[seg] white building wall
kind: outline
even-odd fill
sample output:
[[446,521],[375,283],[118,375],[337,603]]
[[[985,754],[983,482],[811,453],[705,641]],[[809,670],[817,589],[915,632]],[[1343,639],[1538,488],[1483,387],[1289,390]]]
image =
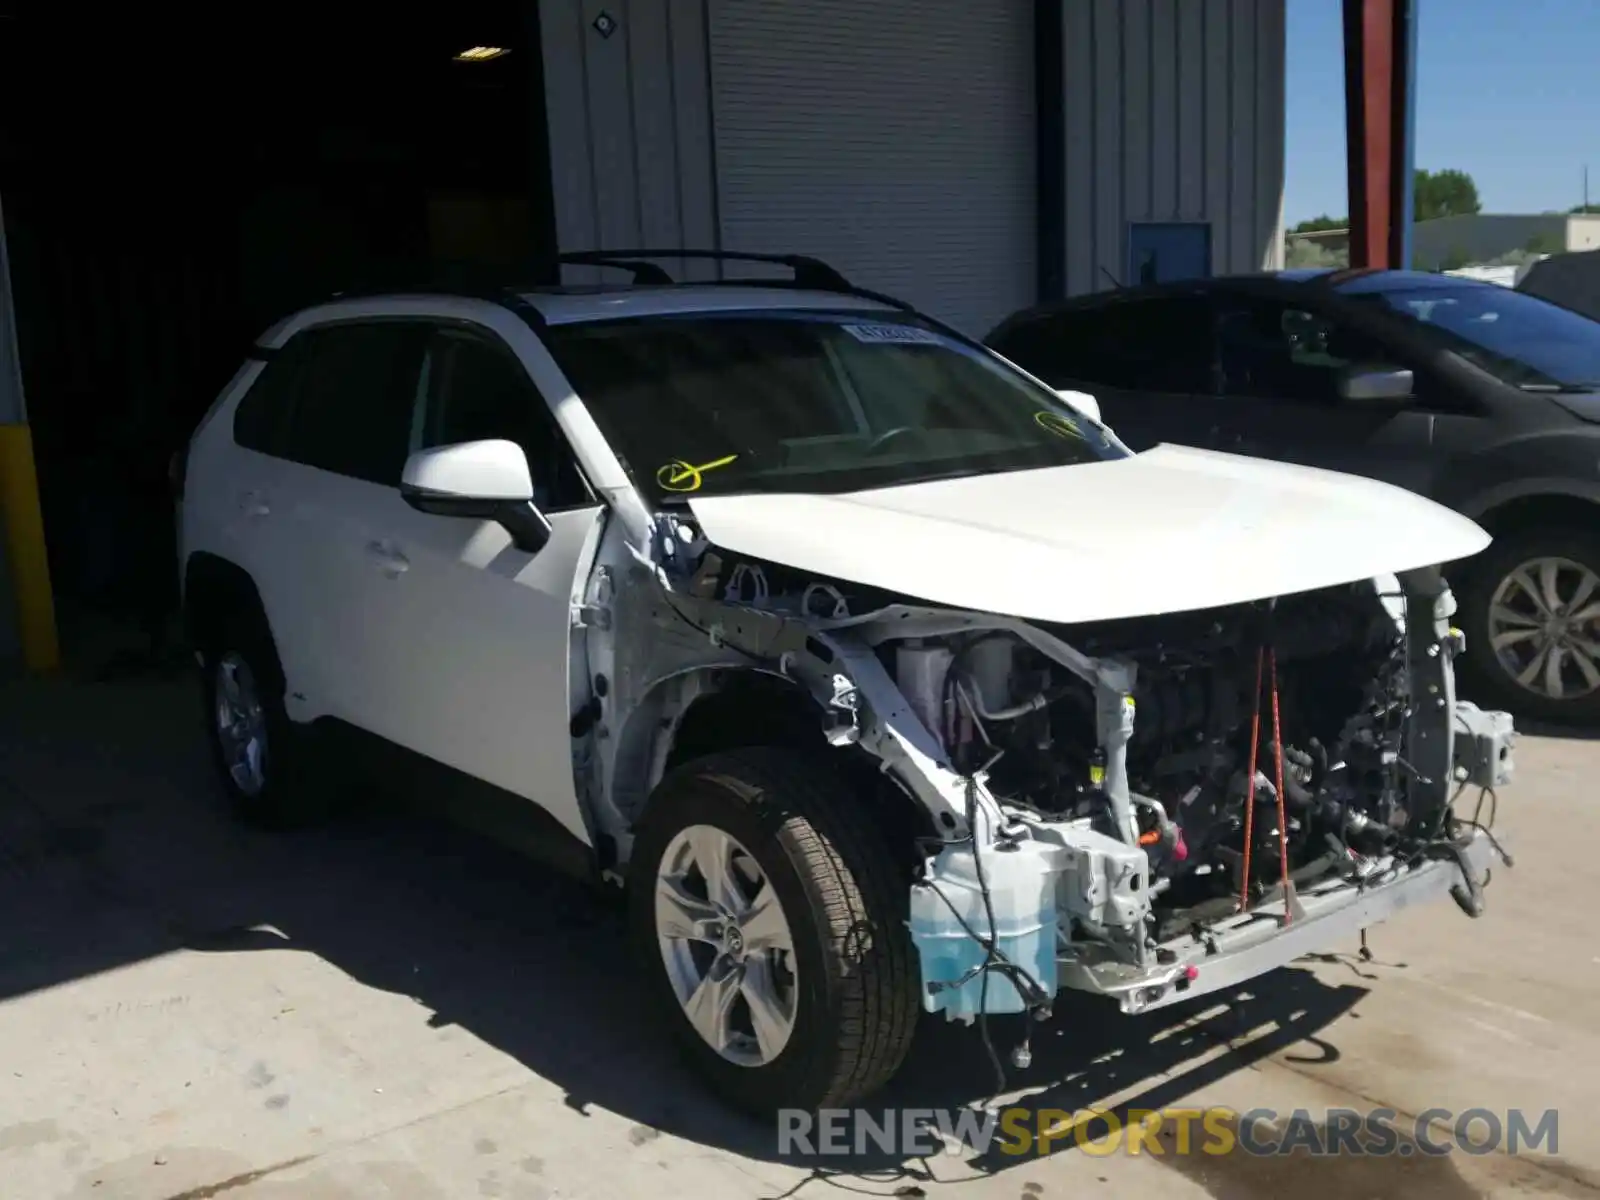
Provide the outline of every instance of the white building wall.
[[[1032,5],[1025,0],[938,6],[895,0],[864,5],[836,0],[540,0],[558,241],[563,249],[681,246],[820,253],[863,284],[903,293],[981,334],[1000,308],[1034,301],[1035,253]],[[1068,293],[1098,290],[1126,276],[1130,222],[1195,222],[1209,224],[1212,272],[1240,272],[1283,265],[1284,0],[1064,0],[1065,282]],[[851,84],[849,97],[805,83],[826,71]],[[757,33],[788,30],[786,39],[761,47]],[[603,12],[617,23],[609,38],[594,27]],[[1015,79],[1000,81],[996,65],[1014,63]],[[973,273],[964,312],[959,275]]]
[[1067,233],[1066,289],[1069,295],[1105,289],[1126,276],[1128,224],[1132,222],[1194,222],[1210,224],[1213,274],[1244,272],[1283,266],[1282,205],[1284,164],[1285,0],[1064,0]]
[[1582,251],[1600,249],[1600,214],[1573,214],[1568,217],[1564,248],[1569,251]]

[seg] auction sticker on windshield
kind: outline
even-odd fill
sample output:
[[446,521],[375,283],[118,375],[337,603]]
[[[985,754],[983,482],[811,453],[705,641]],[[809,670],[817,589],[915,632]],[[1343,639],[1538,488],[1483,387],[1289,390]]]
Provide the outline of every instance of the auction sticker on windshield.
[[913,326],[892,324],[846,324],[841,327],[859,342],[874,344],[902,344],[947,345],[946,339],[931,331]]

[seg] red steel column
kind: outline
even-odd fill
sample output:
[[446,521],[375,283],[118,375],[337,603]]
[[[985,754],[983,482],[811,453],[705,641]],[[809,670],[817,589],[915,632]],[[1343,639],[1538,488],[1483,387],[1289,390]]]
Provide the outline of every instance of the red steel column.
[[1407,158],[1409,63],[1402,38],[1411,6],[1404,0],[1343,0],[1345,75],[1351,267],[1391,267],[1400,265],[1405,190],[1410,186]]

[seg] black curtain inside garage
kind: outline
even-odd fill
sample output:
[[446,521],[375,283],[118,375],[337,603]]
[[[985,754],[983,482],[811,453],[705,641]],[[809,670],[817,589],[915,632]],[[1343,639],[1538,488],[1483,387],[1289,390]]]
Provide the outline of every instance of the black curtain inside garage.
[[[284,313],[346,287],[419,281],[466,269],[532,283],[549,274],[554,248],[535,5],[511,0],[456,0],[438,6],[299,5],[121,8],[0,0],[0,190],[10,247],[25,389],[35,439],[53,577],[65,635],[84,614],[107,614],[157,627],[175,602],[174,529],[166,466],[259,332]],[[488,59],[458,62],[457,54],[476,45],[510,51]]]

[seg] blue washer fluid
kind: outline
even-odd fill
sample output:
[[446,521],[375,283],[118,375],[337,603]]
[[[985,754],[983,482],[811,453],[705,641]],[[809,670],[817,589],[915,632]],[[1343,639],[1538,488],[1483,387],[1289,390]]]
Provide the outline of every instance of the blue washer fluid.
[[[1012,1013],[1027,1011],[1027,1002],[1008,976],[993,970],[978,973],[959,987],[929,992],[926,984],[960,981],[987,959],[985,948],[962,926],[962,921],[982,938],[990,935],[989,920],[970,843],[948,847],[928,863],[926,878],[932,882],[912,888],[910,927],[921,965],[924,1009],[970,1022],[979,1012]],[[1009,961],[1030,974],[1047,995],[1053,996],[1058,987],[1056,890],[1064,855],[1063,848],[1025,840],[1009,849],[995,844],[982,850],[982,863],[993,906],[995,945]]]

